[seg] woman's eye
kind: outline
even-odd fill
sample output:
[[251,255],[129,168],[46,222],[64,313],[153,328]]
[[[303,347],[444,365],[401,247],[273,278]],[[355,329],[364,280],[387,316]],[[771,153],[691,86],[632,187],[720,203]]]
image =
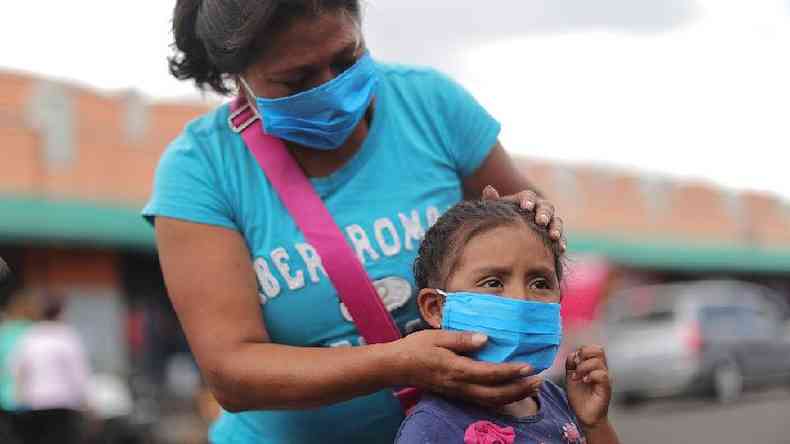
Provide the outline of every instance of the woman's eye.
[[292,90],[297,90],[301,88],[303,83],[303,79],[300,79],[296,80],[290,80],[278,82],[280,83],[288,88]]
[[348,60],[344,60],[333,63],[331,66],[336,75],[343,73],[356,63],[356,59],[352,59]]
[[530,289],[541,290],[548,290],[552,289],[551,283],[548,280],[544,278],[537,278],[530,282],[529,287]]
[[491,279],[487,279],[480,283],[479,287],[494,288],[501,288],[504,286],[501,280],[500,280],[496,278],[489,278]]

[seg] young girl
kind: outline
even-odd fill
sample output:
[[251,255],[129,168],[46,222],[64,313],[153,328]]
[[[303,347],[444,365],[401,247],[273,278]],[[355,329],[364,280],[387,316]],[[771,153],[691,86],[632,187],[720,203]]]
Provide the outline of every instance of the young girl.
[[[487,335],[487,344],[470,358],[492,362],[528,362],[536,374],[551,366],[561,339],[561,322],[559,312],[562,253],[550,239],[546,229],[535,224],[533,216],[516,204],[504,201],[467,201],[454,206],[427,232],[414,265],[416,282],[420,290],[417,300],[422,317],[433,328],[473,331]],[[400,427],[396,443],[581,443],[598,444],[619,442],[607,416],[611,387],[603,349],[598,346],[584,346],[570,354],[566,361],[566,393],[554,383],[536,378],[534,395],[507,405],[479,406],[427,393]]]

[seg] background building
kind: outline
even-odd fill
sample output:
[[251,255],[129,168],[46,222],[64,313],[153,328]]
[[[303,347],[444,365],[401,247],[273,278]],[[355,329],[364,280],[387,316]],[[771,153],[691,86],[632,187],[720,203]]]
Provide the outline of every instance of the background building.
[[[188,348],[168,301],[157,261],[153,231],[138,214],[151,190],[154,169],[161,152],[187,121],[207,110],[206,104],[149,101],[132,91],[107,95],[79,86],[13,72],[0,73],[0,253],[30,286],[44,286],[69,299],[67,317],[82,333],[97,372],[117,374],[132,382],[136,397],[150,396],[150,388],[166,385],[173,394],[187,396],[198,382],[182,369],[189,368]],[[528,158],[518,160],[523,171],[555,203],[565,221],[571,255],[572,292],[579,294],[579,317],[593,317],[596,302],[616,288],[638,283],[725,276],[760,282],[774,288],[790,299],[790,205],[770,195],[726,190],[695,182],[678,182],[632,172],[585,165],[554,164]]]

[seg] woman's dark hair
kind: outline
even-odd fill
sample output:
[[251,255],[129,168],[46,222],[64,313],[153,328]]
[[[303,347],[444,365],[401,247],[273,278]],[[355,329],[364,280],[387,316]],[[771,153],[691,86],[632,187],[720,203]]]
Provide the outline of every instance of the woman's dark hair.
[[343,10],[360,19],[359,0],[177,0],[173,15],[174,55],[168,59],[171,74],[179,80],[193,80],[199,89],[204,90],[207,86],[217,93],[226,95],[232,92],[227,82],[234,76],[241,73],[257,59],[264,48],[261,44],[264,36],[273,34],[290,25],[295,18],[317,16],[325,12]]
[[563,255],[558,243],[550,239],[547,227],[536,225],[534,212],[523,209],[517,203],[501,200],[480,200],[476,201],[464,201],[454,206],[443,215],[438,220],[427,232],[421,244],[413,267],[417,288],[443,288],[462,253],[464,245],[475,236],[498,227],[520,221],[524,223],[540,236],[544,244],[554,256],[557,279],[561,283],[563,275]]

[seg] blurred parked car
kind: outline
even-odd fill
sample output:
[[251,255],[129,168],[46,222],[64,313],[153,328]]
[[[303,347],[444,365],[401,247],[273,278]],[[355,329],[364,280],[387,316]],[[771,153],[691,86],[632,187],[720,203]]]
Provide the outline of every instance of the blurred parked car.
[[634,400],[646,397],[685,394],[710,394],[723,403],[737,399],[745,387],[776,383],[790,385],[790,339],[788,332],[786,300],[767,288],[734,281],[699,281],[693,282],[634,288],[612,296],[604,309],[603,332],[607,347],[608,363],[613,374],[615,395],[621,400]]

